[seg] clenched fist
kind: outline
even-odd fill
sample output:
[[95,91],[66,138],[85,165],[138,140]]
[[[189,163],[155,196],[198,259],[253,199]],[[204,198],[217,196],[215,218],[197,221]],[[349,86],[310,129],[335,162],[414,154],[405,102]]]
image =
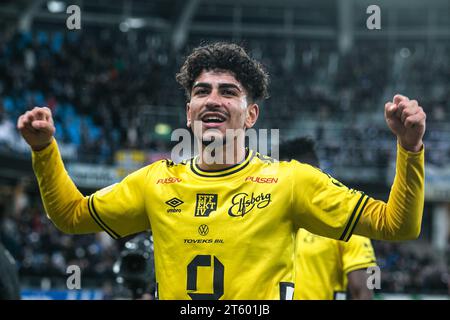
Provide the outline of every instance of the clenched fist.
[[417,100],[411,100],[407,97],[398,94],[393,97],[393,102],[387,102],[385,105],[385,118],[388,125],[391,130],[396,136],[401,146],[405,149],[412,152],[418,152],[422,147],[423,143],[422,139],[425,133],[426,121],[426,115],[422,108],[418,104]]
[[34,151],[39,151],[43,149],[48,146],[51,142],[53,138],[55,132],[55,128],[50,108],[45,107],[41,108],[40,107],[36,107],[29,111],[28,111],[22,115],[18,118],[17,127],[21,134],[25,140],[30,146]]

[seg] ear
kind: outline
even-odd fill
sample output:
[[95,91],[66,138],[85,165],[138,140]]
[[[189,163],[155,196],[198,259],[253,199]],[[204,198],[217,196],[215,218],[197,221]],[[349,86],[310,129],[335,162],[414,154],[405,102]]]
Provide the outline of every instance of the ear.
[[257,120],[259,115],[259,107],[258,105],[253,103],[253,104],[248,105],[246,113],[245,126],[246,129],[253,127]]
[[191,126],[191,118],[190,105],[188,102],[186,105],[186,111],[187,123],[187,127],[190,128]]

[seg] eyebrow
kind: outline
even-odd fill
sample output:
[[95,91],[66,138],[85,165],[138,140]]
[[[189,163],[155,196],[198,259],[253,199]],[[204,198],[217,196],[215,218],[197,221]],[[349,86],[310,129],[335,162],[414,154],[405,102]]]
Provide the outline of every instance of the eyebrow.
[[[241,88],[237,85],[232,83],[219,83],[219,89],[228,88],[232,88],[236,89],[240,92],[242,92]],[[208,88],[212,88],[212,86],[210,83],[202,82],[198,82],[193,85],[192,89],[194,89],[198,87]]]

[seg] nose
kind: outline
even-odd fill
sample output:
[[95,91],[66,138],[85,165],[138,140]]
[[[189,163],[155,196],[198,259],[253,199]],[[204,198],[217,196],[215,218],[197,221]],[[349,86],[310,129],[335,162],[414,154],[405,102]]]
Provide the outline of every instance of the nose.
[[221,98],[217,90],[213,89],[211,92],[208,96],[206,100],[205,105],[207,107],[213,108],[216,107],[220,107],[221,103]]

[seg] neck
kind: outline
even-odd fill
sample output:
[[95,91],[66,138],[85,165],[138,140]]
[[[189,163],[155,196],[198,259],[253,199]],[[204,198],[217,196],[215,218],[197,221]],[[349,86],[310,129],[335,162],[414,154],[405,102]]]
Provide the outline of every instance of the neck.
[[245,140],[241,141],[237,141],[233,140],[220,147],[215,147],[211,145],[206,146],[202,144],[200,144],[201,147],[197,163],[198,167],[202,170],[209,171],[222,170],[228,168],[245,160],[246,153],[245,144]]

